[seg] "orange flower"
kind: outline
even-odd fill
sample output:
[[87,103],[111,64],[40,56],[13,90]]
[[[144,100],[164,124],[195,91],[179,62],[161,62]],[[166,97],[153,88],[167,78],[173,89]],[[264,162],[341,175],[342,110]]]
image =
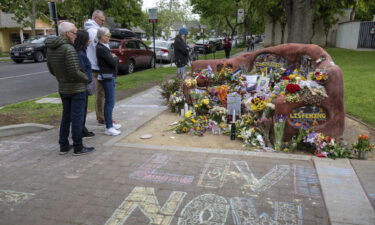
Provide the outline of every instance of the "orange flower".
[[358,139],[361,140],[368,140],[369,138],[369,136],[362,134],[358,136]]

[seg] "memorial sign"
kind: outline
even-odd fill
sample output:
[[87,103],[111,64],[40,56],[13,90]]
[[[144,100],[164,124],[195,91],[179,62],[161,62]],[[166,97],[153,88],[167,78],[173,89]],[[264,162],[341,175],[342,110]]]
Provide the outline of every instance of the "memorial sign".
[[299,128],[301,127],[307,129],[311,127],[319,125],[325,123],[327,119],[327,114],[323,108],[322,107],[314,106],[304,106],[302,107],[296,108],[292,110],[292,111],[289,115],[289,117],[291,124],[294,128]]

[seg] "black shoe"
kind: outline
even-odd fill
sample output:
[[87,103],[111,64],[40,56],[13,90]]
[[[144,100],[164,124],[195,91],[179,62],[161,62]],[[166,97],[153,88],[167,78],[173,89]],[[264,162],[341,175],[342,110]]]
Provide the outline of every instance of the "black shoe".
[[81,146],[77,147],[74,147],[74,151],[73,155],[76,156],[87,154],[92,152],[96,149],[94,147],[90,147]]
[[91,132],[87,131],[89,132],[85,132],[82,134],[82,138],[85,139],[93,138],[95,135],[95,133]]
[[60,149],[60,153],[58,154],[62,155],[66,154],[74,147],[72,145],[68,145],[70,146],[62,147]]

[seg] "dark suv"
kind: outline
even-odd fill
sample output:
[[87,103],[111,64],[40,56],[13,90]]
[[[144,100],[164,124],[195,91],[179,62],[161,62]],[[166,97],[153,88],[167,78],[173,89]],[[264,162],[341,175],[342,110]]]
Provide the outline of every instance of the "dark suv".
[[112,53],[116,54],[119,58],[119,71],[129,73],[127,74],[133,73],[134,69],[138,67],[146,67],[150,68],[154,66],[155,61],[153,56],[154,54],[149,47],[140,40],[136,38],[126,38],[122,39],[116,38],[111,38],[109,44]]
[[48,38],[55,37],[54,35],[45,35],[41,36],[38,36],[32,37],[24,42],[24,43],[13,46],[10,49],[10,56],[13,61],[17,63],[21,63],[25,60],[33,60],[36,62],[41,62],[45,59],[46,55],[46,47],[45,43]]

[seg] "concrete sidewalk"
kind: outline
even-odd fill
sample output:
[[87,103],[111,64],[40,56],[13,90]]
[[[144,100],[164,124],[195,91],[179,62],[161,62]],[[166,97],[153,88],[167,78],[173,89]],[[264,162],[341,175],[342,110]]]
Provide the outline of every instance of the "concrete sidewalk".
[[366,190],[374,191],[375,183],[367,178],[373,175],[374,161],[368,161],[364,164],[358,161],[322,159],[306,156],[278,153],[269,153],[234,151],[222,149],[209,149],[157,146],[144,146],[118,143],[121,139],[164,111],[166,107],[159,94],[158,86],[116,103],[114,118],[123,125],[121,136],[113,137],[103,136],[104,127],[96,125],[94,112],[88,115],[88,127],[96,133],[95,138],[84,141],[88,145],[96,146],[96,151],[88,155],[76,157],[71,154],[59,156],[58,128],[43,132],[0,139],[0,224],[88,224],[127,224],[131,225],[152,224],[166,225],[171,224],[187,225],[200,224],[297,224],[375,224],[375,213],[369,199],[374,194],[365,192],[362,186],[366,186]]

